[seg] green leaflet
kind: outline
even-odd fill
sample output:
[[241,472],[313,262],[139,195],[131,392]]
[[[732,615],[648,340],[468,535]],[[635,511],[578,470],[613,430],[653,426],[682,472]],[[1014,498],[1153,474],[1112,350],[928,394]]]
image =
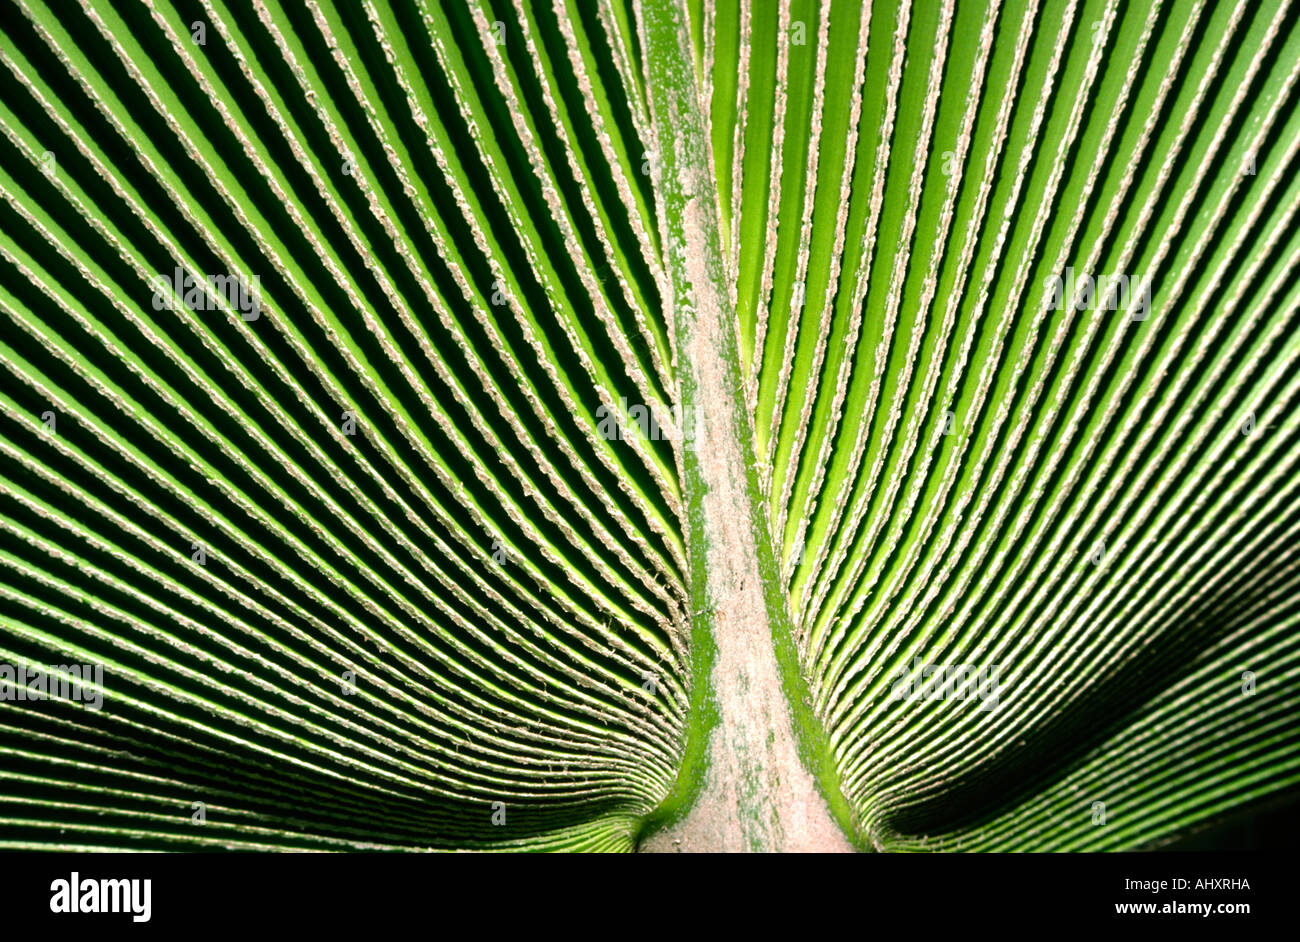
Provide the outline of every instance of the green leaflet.
[[[176,3],[0,2],[0,545],[0,848],[635,849],[1116,850],[1146,846],[1294,794],[1300,781],[1297,412],[1300,19],[1289,1],[886,3],[728,0],[352,3]],[[10,674],[76,663],[102,666],[102,710],[70,697],[20,698]]]

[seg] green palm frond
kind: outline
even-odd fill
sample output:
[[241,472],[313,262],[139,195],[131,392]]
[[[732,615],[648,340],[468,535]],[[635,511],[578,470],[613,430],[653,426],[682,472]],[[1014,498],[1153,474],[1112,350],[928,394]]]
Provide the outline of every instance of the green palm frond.
[[[1297,590],[1300,196],[1300,16],[1292,2],[712,0],[417,0],[411,3],[1,0],[0,26],[0,664],[0,847],[63,849],[1112,850],[1148,846],[1294,794],[1300,782],[1300,594]],[[88,665],[77,695],[39,696],[28,669]]]

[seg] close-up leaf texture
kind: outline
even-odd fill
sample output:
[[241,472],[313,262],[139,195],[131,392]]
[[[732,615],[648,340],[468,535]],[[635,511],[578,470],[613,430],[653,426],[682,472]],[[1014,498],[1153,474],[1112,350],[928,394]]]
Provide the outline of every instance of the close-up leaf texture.
[[[1160,847],[1220,821],[1295,800],[1300,784],[1300,224],[1300,14],[1288,0],[0,0],[0,665],[0,848],[63,850],[715,850],[1106,851]],[[101,666],[77,697],[24,694],[22,678],[63,665]],[[936,668],[981,680],[977,698],[922,685]]]

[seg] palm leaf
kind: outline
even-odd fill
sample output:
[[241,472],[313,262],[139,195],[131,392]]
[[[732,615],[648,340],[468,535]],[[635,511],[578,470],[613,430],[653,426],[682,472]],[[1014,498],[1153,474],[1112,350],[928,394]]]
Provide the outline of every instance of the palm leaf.
[[[1296,475],[1300,26],[1292,3],[1049,2],[938,4],[725,0],[353,3],[5,2],[0,32],[0,308],[10,327],[0,339],[0,665],[102,665],[102,680],[73,697],[30,698],[0,675],[0,846],[55,849],[754,849],[1109,850],[1148,846],[1293,795],[1300,780]],[[937,667],[984,680],[978,698],[924,683]]]

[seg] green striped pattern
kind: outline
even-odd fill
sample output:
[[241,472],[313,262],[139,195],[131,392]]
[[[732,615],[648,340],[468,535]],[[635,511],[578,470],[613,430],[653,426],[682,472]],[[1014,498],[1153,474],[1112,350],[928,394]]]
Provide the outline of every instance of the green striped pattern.
[[[599,405],[666,399],[668,346],[657,299],[657,269],[639,176],[635,125],[618,78],[629,67],[594,16],[563,29],[547,10],[511,20],[505,46],[495,45],[480,11],[232,4],[208,9],[204,46],[169,4],[22,5],[6,16],[4,48],[4,315],[4,648],[0,660],[104,662],[108,705],[98,716],[67,704],[4,704],[6,842],[313,847],[629,847],[635,820],[658,805],[676,772],[686,701],[681,510],[668,443],[606,441],[596,433]],[[227,311],[154,311],[149,279],[179,263],[194,272],[260,276],[261,316],[251,323]],[[613,84],[577,88],[573,63]],[[191,822],[191,801],[207,802],[205,826]],[[206,547],[206,565],[192,562],[192,542]],[[344,435],[343,412],[355,412],[355,435]],[[42,174],[43,152],[56,154],[54,174]],[[58,417],[51,436],[39,418],[48,409]]]
[[[711,721],[698,655],[705,598],[698,579],[700,503],[686,449],[673,435],[607,437],[608,416],[636,404],[703,413],[711,403],[682,382],[696,348],[678,343],[688,266],[669,221],[698,210],[721,250],[748,449],[785,612],[772,621],[807,759],[854,845],[889,850],[1111,850],[1145,846],[1300,788],[1299,570],[1300,224],[1300,12],[1290,0],[886,2],[843,0],[462,0],[173,3],[169,0],[0,0],[0,665],[103,664],[104,707],[0,699],[0,848],[632,850],[647,828],[693,801]],[[717,206],[684,208],[662,165],[677,129],[661,119],[667,79],[639,7],[682,4],[695,55],[696,117],[707,133]],[[890,697],[898,677],[920,664],[1000,668],[1000,705]],[[1065,271],[1149,278],[1150,310],[1053,309],[1044,286]],[[259,280],[256,319],[224,300],[158,308],[153,280],[176,270]]]

